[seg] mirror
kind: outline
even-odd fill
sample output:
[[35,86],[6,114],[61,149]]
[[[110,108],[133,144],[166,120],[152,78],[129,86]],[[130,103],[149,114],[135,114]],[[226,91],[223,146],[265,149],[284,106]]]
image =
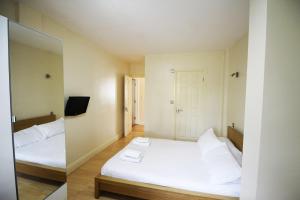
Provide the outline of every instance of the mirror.
[[13,131],[16,173],[17,177],[18,196],[20,200],[35,199],[44,199],[56,190],[66,182],[66,162],[64,117],[64,96],[62,43],[58,40],[13,22],[9,22],[9,39],[10,73]]

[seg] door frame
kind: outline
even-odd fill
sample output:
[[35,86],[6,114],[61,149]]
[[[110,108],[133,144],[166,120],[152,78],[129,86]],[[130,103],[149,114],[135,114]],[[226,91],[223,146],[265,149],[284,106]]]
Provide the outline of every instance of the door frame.
[[18,198],[18,193],[15,172],[15,165],[14,150],[12,129],[12,125],[11,100],[10,88],[9,59],[9,36],[8,32],[9,22],[7,18],[0,15],[0,49],[1,47],[0,56],[0,93],[1,99],[0,104],[1,108],[0,117],[0,149],[1,151],[0,156],[1,160],[0,171],[1,178],[0,183],[0,189],[1,199],[14,200]]

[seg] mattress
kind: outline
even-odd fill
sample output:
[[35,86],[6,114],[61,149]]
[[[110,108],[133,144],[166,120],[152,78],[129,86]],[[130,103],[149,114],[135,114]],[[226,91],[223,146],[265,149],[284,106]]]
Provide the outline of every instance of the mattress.
[[[133,181],[152,184],[180,189],[197,192],[207,193],[235,197],[240,197],[240,180],[230,183],[218,185],[211,184],[209,181],[210,176],[208,172],[208,169],[205,164],[200,155],[199,149],[196,142],[190,142],[169,140],[157,139],[151,139],[151,145],[148,147],[142,147],[131,142],[127,146],[105,163],[101,170],[101,175]],[[120,159],[120,154],[128,148],[141,151],[143,156],[141,163],[134,163],[126,161]]]
[[66,162],[65,141],[65,134],[61,134],[42,140],[23,147],[16,148],[15,151],[15,157],[17,161],[26,162],[43,165],[46,166],[54,167],[55,168],[66,169]]

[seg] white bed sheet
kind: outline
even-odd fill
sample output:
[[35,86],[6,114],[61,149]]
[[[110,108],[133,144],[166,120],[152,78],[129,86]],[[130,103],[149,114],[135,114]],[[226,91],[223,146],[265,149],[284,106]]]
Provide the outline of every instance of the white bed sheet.
[[15,156],[17,161],[22,161],[34,163],[57,168],[66,169],[65,142],[65,134],[60,134],[50,138],[42,140],[38,142],[22,147],[16,148],[15,151]]
[[[132,142],[117,154],[105,163],[101,170],[102,175],[128,180],[170,187],[192,191],[199,192],[221,195],[236,197],[240,197],[240,180],[228,184],[216,185],[209,184],[209,180],[210,176],[204,162],[201,158],[199,148],[195,142],[189,142],[158,139],[151,139],[151,145],[148,147],[143,147],[133,144]],[[120,153],[128,148],[138,150],[142,152],[143,158],[140,163],[134,163],[122,160],[119,157]]]

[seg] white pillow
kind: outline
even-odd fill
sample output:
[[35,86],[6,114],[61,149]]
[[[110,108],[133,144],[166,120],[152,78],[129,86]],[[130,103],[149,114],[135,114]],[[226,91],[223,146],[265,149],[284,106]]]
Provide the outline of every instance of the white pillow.
[[14,144],[15,148],[19,148],[39,141],[45,139],[44,135],[40,132],[36,125],[33,126],[29,128],[25,129],[24,129],[14,133]]
[[63,134],[65,132],[64,125],[64,120],[65,119],[61,118],[57,120],[49,123],[43,124],[37,126],[41,133],[47,138],[48,138],[52,137],[56,135]]
[[227,146],[229,150],[232,154],[233,156],[241,167],[242,165],[242,152],[234,146],[234,145],[228,138],[224,137],[219,137],[219,140],[225,143]]
[[197,142],[201,151],[202,155],[204,155],[208,152],[224,144],[218,139],[214,133],[213,129],[211,128],[207,130],[199,137],[199,138]]
[[241,168],[225,144],[222,145],[210,151],[205,155],[204,160],[209,170],[210,178],[210,183],[213,184],[223,184],[233,182],[240,178],[241,176]]

